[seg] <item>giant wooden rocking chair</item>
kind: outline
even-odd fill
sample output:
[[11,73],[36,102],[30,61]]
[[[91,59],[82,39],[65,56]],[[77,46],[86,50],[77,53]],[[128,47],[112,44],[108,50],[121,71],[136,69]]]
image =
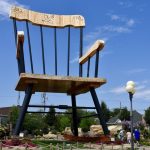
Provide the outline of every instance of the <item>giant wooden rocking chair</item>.
[[[94,103],[97,114],[103,129],[105,135],[109,134],[109,133],[101,108],[98,98],[96,94],[95,89],[106,83],[106,80],[98,77],[99,51],[104,47],[104,41],[98,39],[91,48],[87,51],[85,55],[82,55],[83,43],[83,27],[85,26],[85,22],[83,17],[79,15],[57,15],[40,13],[14,6],[11,9],[10,18],[12,18],[14,27],[15,38],[17,51],[17,58],[19,73],[20,77],[16,87],[16,91],[25,91],[25,95],[21,110],[16,126],[15,130],[14,135],[18,135],[21,129],[22,124],[29,105],[30,100],[33,93],[38,92],[64,93],[71,96],[72,101],[72,105],[73,131],[74,136],[78,136],[77,116],[76,111],[77,111],[76,102],[76,96],[83,93],[90,92]],[[40,32],[41,49],[43,73],[39,74],[35,74],[34,71],[32,53],[31,49],[30,34],[29,22],[34,25],[39,26]],[[54,53],[55,71],[55,75],[46,75],[45,58],[45,51],[43,35],[43,27],[47,27],[54,28]],[[57,28],[62,28],[60,29],[68,28],[68,35],[67,39],[68,44],[66,62],[67,62],[66,66],[67,74],[66,76],[58,76],[58,60],[57,42],[58,44],[57,37]],[[70,76],[70,58],[71,42],[70,38],[71,34],[71,28],[79,28],[79,38],[74,43],[79,43],[79,77]],[[29,56],[31,68],[31,73],[26,73],[25,68],[25,58],[23,49],[24,41],[24,31],[18,31],[17,21],[26,21],[26,27],[28,43],[29,51]],[[96,58],[95,65],[95,77],[89,77],[90,65],[90,60],[93,55],[96,55],[95,60]],[[86,77],[83,77],[82,70],[83,64],[87,62],[87,73]]]

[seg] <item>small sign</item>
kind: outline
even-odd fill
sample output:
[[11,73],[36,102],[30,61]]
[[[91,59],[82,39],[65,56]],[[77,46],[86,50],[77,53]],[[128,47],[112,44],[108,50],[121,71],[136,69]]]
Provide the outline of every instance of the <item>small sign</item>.
[[20,137],[24,137],[24,133],[20,133],[19,136]]
[[111,138],[111,141],[114,142],[115,140],[115,138]]

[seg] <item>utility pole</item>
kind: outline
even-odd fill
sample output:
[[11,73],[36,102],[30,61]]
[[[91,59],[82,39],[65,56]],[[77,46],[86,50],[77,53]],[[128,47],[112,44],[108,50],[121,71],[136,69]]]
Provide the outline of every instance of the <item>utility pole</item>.
[[121,113],[122,107],[121,104],[121,100],[120,102],[120,115]]
[[44,104],[44,113],[45,111],[46,107],[45,109],[46,101],[47,99],[48,101],[48,97],[46,97],[46,93],[44,91],[41,95],[43,106]]

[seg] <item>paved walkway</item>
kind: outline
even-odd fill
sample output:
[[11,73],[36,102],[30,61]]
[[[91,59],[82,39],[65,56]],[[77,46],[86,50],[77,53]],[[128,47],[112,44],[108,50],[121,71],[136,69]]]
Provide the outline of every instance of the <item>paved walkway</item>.
[[[98,150],[126,150],[132,147],[131,146],[130,144],[116,145],[112,145],[108,144],[110,145],[103,144],[103,145],[94,144],[88,145],[90,144],[86,144],[85,147],[87,147],[86,150],[89,150],[87,149],[91,147],[91,149]],[[139,150],[150,150],[150,146],[143,146],[137,147],[136,143],[134,147],[135,148]]]
[[[114,145],[108,144],[110,145],[102,144],[104,145],[94,144],[85,144],[84,147],[86,148],[82,149],[84,148],[80,149],[78,147],[78,149],[74,147],[74,148],[71,149],[73,150],[127,150],[132,146],[129,144],[118,145]],[[135,148],[138,150],[150,150],[150,146],[143,146],[137,147],[135,143]],[[13,148],[10,149],[13,150],[25,150],[25,147],[17,147],[17,146]],[[32,150],[43,150],[43,148],[32,148]],[[2,150],[9,150],[10,148],[3,147]],[[67,149],[69,150],[70,148],[68,147]],[[28,150],[30,150],[29,148]]]

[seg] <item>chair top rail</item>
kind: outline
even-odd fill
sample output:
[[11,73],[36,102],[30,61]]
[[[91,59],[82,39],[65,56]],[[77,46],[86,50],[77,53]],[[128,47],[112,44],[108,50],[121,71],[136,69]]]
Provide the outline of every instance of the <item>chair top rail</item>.
[[59,15],[51,14],[41,13],[33,11],[19,7],[14,6],[11,8],[10,17],[11,18],[21,21],[28,21],[32,23],[32,24],[45,26],[49,27],[53,27],[62,28],[67,26],[71,26],[77,28],[86,26],[85,25],[85,21],[83,16],[79,15]]

